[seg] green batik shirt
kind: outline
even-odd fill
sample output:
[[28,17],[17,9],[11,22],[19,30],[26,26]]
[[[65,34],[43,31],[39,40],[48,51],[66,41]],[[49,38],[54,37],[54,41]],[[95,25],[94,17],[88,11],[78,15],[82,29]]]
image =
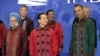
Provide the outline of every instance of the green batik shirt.
[[73,23],[72,28],[72,35],[70,44],[69,49],[69,53],[73,55],[71,56],[88,56],[90,54],[94,54],[95,42],[95,26],[94,22],[90,19],[86,19],[81,21],[78,21],[77,17],[76,19]]

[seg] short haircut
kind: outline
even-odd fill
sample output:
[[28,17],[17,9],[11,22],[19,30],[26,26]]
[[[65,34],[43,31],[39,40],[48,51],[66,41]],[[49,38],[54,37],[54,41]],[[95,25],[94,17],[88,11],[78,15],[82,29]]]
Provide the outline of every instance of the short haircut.
[[47,11],[46,13],[48,16],[49,12],[53,12],[55,11],[51,9]]
[[83,10],[83,5],[79,4],[77,4],[73,7],[75,8],[76,7],[81,7]]
[[89,6],[85,6],[82,8],[86,8],[90,9],[90,7]]
[[42,12],[43,13],[39,13],[37,17],[37,19],[38,21],[41,17],[41,15],[46,15],[46,13]]
[[0,24],[3,24],[3,22],[4,21],[0,20]]
[[24,5],[23,6],[22,4],[20,8],[25,7],[27,10],[28,8],[28,7]]

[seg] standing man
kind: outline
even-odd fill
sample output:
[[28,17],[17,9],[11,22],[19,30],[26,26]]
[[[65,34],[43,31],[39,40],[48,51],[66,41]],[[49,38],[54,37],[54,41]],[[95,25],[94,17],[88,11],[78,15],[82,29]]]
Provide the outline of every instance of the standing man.
[[[28,11],[28,7],[24,5],[20,7],[21,22],[20,25],[22,29],[24,29],[27,33],[28,37],[27,38],[29,41],[29,36],[31,32],[34,27],[33,25],[33,21],[29,18],[27,16]],[[27,56],[29,56],[29,49],[28,49],[26,55]],[[27,47],[28,48],[28,44]]]
[[48,10],[46,14],[47,14],[48,18],[49,23],[48,21],[48,27],[54,30],[55,33],[57,37],[56,40],[57,38],[58,48],[58,52],[57,56],[60,56],[60,53],[63,47],[63,33],[62,29],[61,24],[55,21],[54,20],[54,11],[52,10]]
[[95,25],[93,21],[89,19],[87,19],[84,17],[84,13],[83,6],[80,4],[76,4],[74,7],[75,16],[76,16],[75,20],[73,21],[72,30],[72,36],[69,49],[69,56],[93,56],[94,55],[95,41]]
[[28,35],[29,36],[31,32],[34,27],[33,26],[33,21],[29,18],[27,16],[28,11],[28,7],[26,6],[21,6],[20,9],[21,21],[20,25],[22,28],[22,29],[26,30],[26,31]]
[[21,18],[20,20],[20,15],[18,13],[14,12],[12,12],[9,17],[10,25],[11,28],[7,30],[7,31],[3,40],[2,51],[2,56],[25,56],[26,54],[27,44],[27,39],[28,41],[27,36],[27,35],[25,31],[19,27],[19,25]]
[[38,28],[33,30],[30,35],[29,44],[30,56],[56,56],[57,52],[57,45],[56,36],[52,29],[51,29],[46,26],[48,22],[47,15],[44,13],[40,13],[37,17],[37,19],[39,24]]
[[95,26],[95,49],[94,50],[98,49],[97,48],[97,34],[96,36],[97,33],[96,28],[97,30],[96,25],[96,20],[90,17],[90,8],[88,6],[84,6],[84,9],[85,17],[92,20],[94,22]]
[[6,31],[6,28],[4,23],[2,23],[4,22],[0,20],[0,56],[2,56],[2,52],[1,51],[3,39],[4,35]]

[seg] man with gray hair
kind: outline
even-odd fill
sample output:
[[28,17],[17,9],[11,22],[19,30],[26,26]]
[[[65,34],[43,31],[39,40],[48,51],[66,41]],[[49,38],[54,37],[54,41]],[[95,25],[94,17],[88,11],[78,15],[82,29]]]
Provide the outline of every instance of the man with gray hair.
[[20,20],[20,15],[19,14],[15,12],[11,12],[9,16],[10,28],[11,29],[8,29],[3,40],[2,47],[2,56],[25,56],[26,54],[27,46],[27,42],[28,38],[27,40],[27,35],[25,31],[19,27],[19,25],[21,18]]
[[96,20],[90,17],[90,8],[88,6],[84,6],[84,13],[85,17],[90,19],[94,22],[95,26],[95,49],[93,50],[96,50],[97,46],[97,37],[96,32],[97,34],[96,28],[97,30],[96,25]]

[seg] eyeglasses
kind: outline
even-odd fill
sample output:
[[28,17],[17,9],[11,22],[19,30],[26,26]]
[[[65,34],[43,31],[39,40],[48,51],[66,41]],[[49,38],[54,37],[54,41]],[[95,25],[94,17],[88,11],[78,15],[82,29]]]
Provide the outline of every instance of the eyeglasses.
[[17,22],[17,20],[10,20],[10,22]]

